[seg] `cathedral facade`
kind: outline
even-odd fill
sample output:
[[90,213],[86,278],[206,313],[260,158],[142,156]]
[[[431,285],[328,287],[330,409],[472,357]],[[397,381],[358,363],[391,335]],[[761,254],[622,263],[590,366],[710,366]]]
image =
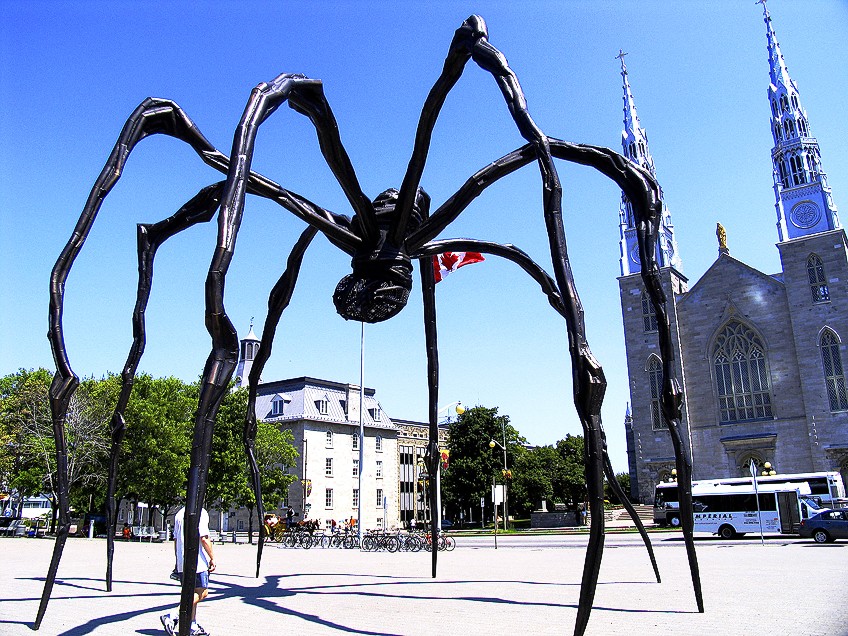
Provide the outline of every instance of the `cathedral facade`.
[[[763,4],[770,68],[768,96],[774,145],[772,155],[781,272],[763,273],[731,256],[723,229],[717,226],[717,260],[694,284],[684,276],[669,211],[664,210],[656,252],[668,306],[675,356],[674,368],[685,398],[681,432],[692,456],[694,479],[747,476],[751,460],[760,467],[768,461],[780,473],[840,471],[848,482],[848,404],[843,357],[848,339],[848,240],[841,225],[797,84],[788,74],[767,7]],[[642,285],[631,206],[623,195],[621,207],[621,275],[619,282],[632,406],[625,418],[632,497],[647,503],[652,501],[655,484],[672,477],[674,457],[671,441],[660,411],[662,368],[656,330],[656,317]],[[624,92],[623,154],[654,172],[646,134],[639,122],[622,53],[621,64]]]

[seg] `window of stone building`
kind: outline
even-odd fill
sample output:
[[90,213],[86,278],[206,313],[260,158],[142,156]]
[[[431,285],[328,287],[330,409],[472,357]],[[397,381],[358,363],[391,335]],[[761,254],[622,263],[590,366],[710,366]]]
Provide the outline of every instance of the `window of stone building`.
[[315,400],[315,405],[320,415],[328,415],[328,400],[326,399]]
[[820,338],[820,347],[827,391],[831,411],[839,411],[848,410],[848,395],[846,395],[846,387],[840,349],[840,341],[836,333],[826,327]]
[[647,293],[643,291],[641,295],[641,301],[643,321],[643,329],[645,333],[658,331],[657,317],[653,306]]
[[383,441],[381,436],[377,436],[375,439],[375,450],[378,452],[382,452],[383,448]]
[[383,489],[377,489],[376,494],[376,501],[377,507],[383,507]]
[[352,449],[354,450],[358,450],[359,448],[359,441],[360,441],[358,432],[356,432],[352,434]]
[[354,477],[358,477],[359,475],[359,460],[354,458],[353,463],[353,467],[352,476]]
[[329,477],[333,477],[333,458],[325,458],[325,476]]
[[329,509],[333,508],[333,489],[328,487],[325,491],[325,508]]
[[651,403],[650,401],[652,430],[667,430],[662,417],[660,399],[661,401],[663,379],[662,370],[662,365],[659,359],[656,355],[652,355],[649,359],[648,363],[646,367],[651,395]]
[[358,508],[359,504],[359,489],[353,489],[352,494],[352,505],[354,508]]
[[816,254],[811,254],[807,260],[807,270],[813,303],[830,302],[830,297],[823,262]]
[[736,320],[731,320],[717,336],[713,347],[712,354],[721,423],[727,423],[769,418],[773,416],[770,395],[770,380],[765,353],[765,347],[760,336],[749,327]]
[[326,434],[326,440],[325,447],[328,448],[333,448],[333,432],[331,431],[327,431]]

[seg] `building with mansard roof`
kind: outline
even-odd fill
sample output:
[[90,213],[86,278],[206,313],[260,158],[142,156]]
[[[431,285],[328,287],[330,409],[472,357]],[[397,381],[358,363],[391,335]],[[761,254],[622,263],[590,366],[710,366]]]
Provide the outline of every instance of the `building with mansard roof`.
[[[422,522],[428,518],[424,488],[427,483],[423,462],[429,437],[428,423],[391,418],[384,412],[372,388],[366,387],[362,393],[365,403],[360,411],[360,385],[306,377],[259,383],[255,408],[256,418],[291,431],[299,454],[297,466],[290,468],[297,477],[285,501],[280,502],[279,513],[290,505],[301,518],[319,519],[325,527],[336,521],[358,517],[359,501],[362,496],[362,523],[365,528],[407,526],[412,519]],[[241,340],[240,357],[236,373],[236,384],[244,387],[261,344],[251,324],[248,334]],[[247,526],[245,511],[239,511],[232,523],[240,530]],[[364,425],[363,458],[360,466],[360,412]],[[440,447],[447,446],[447,425],[439,428]]]
[[[845,344],[848,340],[848,241],[837,211],[797,83],[787,69],[767,7],[763,4],[769,62],[768,109],[774,145],[771,153],[781,272],[766,274],[732,257],[724,230],[719,225],[717,259],[693,285],[684,275],[669,211],[664,210],[657,251],[663,287],[668,299],[677,379],[686,394],[681,431],[691,453],[694,479],[744,476],[752,460],[759,465],[769,462],[780,472],[840,471],[848,481],[848,394],[845,387]],[[643,288],[630,203],[621,197],[621,275],[619,282],[631,398],[625,421],[632,494],[643,502],[652,501],[655,484],[670,477],[674,464],[672,444],[659,410],[662,372],[654,313]],[[654,172],[646,134],[639,121],[622,53],[621,65],[624,93],[623,153]]]

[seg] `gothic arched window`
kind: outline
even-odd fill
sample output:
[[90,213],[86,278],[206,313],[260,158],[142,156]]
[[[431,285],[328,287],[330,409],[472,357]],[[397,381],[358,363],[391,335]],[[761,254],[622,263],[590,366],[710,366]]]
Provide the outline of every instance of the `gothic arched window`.
[[772,112],[775,117],[778,115],[778,110],[776,101],[773,98],[771,101],[771,106]]
[[759,335],[749,327],[736,320],[731,320],[716,337],[712,353],[721,423],[726,423],[771,418],[772,412],[770,393],[770,381],[765,354],[765,347]]
[[839,411],[848,410],[848,400],[840,350],[840,341],[836,333],[826,327],[820,338],[820,346],[826,385],[831,411]]
[[784,122],[784,130],[786,138],[789,139],[795,136],[795,127],[794,122],[790,119],[786,119]]
[[805,119],[801,118],[798,121],[798,127],[801,135],[806,137],[807,135],[808,137],[808,130],[807,125]]
[[783,111],[788,111],[789,107],[789,103],[787,98],[785,94],[780,95],[780,104]]
[[784,189],[790,187],[789,179],[788,174],[784,160],[779,160],[778,167],[780,179],[781,184]]
[[792,155],[790,158],[790,167],[794,184],[795,185],[800,185],[807,182],[806,173],[802,159],[797,155]]
[[830,300],[828,287],[823,262],[816,254],[811,254],[807,260],[807,270],[813,303],[829,302]]
[[647,293],[643,291],[641,295],[641,301],[643,321],[643,331],[647,333],[658,331],[658,326],[656,314],[653,306]]
[[652,430],[666,430],[661,411],[660,402],[662,391],[663,376],[662,371],[662,365],[659,359],[656,355],[652,355],[649,359],[648,363],[646,367],[651,395],[651,403],[650,401]]

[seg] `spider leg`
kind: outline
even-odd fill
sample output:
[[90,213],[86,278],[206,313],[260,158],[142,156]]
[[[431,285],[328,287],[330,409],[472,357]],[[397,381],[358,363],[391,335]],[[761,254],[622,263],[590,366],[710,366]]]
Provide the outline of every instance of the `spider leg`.
[[432,565],[432,578],[436,578],[437,571],[439,528],[439,516],[438,485],[435,480],[438,476],[440,457],[438,431],[439,357],[438,359],[435,287],[435,277],[431,258],[419,259],[418,263],[422,286],[424,315],[425,341],[427,361],[429,440],[426,455],[427,470],[431,480],[430,499],[431,522],[430,526]]
[[[270,293],[268,303],[268,312],[263,329],[259,348],[249,374],[249,394],[243,434],[243,441],[248,461],[256,503],[257,513],[261,528],[265,512],[261,489],[261,484],[255,452],[255,441],[257,430],[255,407],[258,386],[263,369],[271,354],[275,333],[283,312],[290,302],[297,280],[305,251],[319,230],[311,226],[303,232],[289,255],[286,269]],[[258,579],[264,542],[264,533],[260,530],[257,550],[256,575]]]
[[[107,528],[114,527],[116,512],[115,496],[121,446],[125,431],[124,413],[130,397],[138,365],[144,351],[146,339],[145,324],[145,312],[152,286],[154,260],[157,249],[170,237],[198,223],[207,222],[212,218],[219,205],[223,182],[219,182],[203,189],[171,217],[155,224],[138,224],[138,283],[136,303],[133,313],[133,342],[122,372],[121,391],[111,419],[111,445],[106,503],[107,515]],[[107,552],[106,591],[112,591],[112,570],[114,550],[114,532],[107,532]]]
[[[703,601],[697,556],[694,545],[691,500],[691,460],[679,430],[682,414],[683,393],[674,377],[674,358],[666,305],[667,300],[660,284],[655,249],[662,210],[662,192],[653,175],[616,152],[604,147],[571,143],[549,137],[550,150],[554,157],[594,168],[615,182],[630,199],[636,220],[643,281],[658,319],[658,333],[663,366],[663,416],[670,431],[676,459],[683,521],[682,528],[698,611],[703,612]],[[489,185],[536,159],[533,146],[528,144],[497,160],[474,175],[407,239],[407,249],[413,252],[440,232],[462,212]]]

